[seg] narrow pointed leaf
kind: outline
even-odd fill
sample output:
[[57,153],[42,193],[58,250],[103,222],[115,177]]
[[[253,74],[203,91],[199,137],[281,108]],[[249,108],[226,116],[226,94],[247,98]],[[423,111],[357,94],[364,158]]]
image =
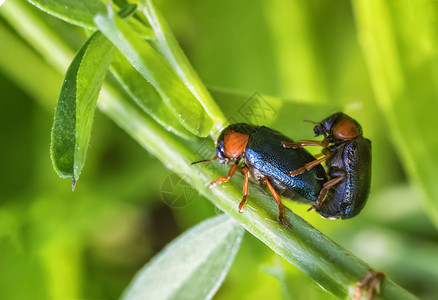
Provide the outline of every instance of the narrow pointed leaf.
[[110,11],[107,15],[99,15],[94,20],[100,30],[120,51],[143,77],[150,82],[173,113],[173,114],[187,130],[199,136],[207,136],[213,125],[213,121],[193,94],[178,76],[165,59],[161,56],[124,21]]
[[194,136],[183,127],[173,115],[171,111],[161,98],[161,97],[155,89],[129,62],[119,51],[114,56],[111,66],[112,72],[127,92],[144,111],[165,128],[182,137],[187,138],[193,137]]
[[123,300],[150,299],[211,299],[223,281],[231,265],[240,246],[241,239],[244,231],[240,225],[227,215],[221,215],[203,222],[182,235],[170,244],[147,264],[136,276],[123,296]]
[[93,21],[94,16],[100,13],[105,13],[106,9],[105,5],[102,1],[98,0],[77,0],[73,1],[69,0],[29,0],[27,1],[48,13],[66,21],[67,22],[92,29],[96,27]]
[[[103,0],[77,0],[73,1],[69,0],[26,0],[30,3],[49,14],[52,15],[69,23],[94,30],[96,29],[96,25],[93,20],[96,15],[106,13],[107,10]],[[135,18],[128,18],[128,21],[139,34],[143,37],[149,39],[153,38],[154,34],[152,30],[149,26],[142,23]],[[127,3],[126,5],[121,8],[118,12],[122,18],[126,18],[134,13],[137,7],[136,5]],[[111,4],[116,7],[116,4]]]
[[101,34],[98,32],[91,36],[84,46],[79,51],[67,71],[65,78],[57,104],[52,132],[51,151],[52,163],[59,176],[64,177],[71,177],[73,180],[73,189],[75,181],[79,178],[79,176],[84,163],[90,137],[96,103],[99,93],[101,87],[114,52],[114,48],[110,42]]

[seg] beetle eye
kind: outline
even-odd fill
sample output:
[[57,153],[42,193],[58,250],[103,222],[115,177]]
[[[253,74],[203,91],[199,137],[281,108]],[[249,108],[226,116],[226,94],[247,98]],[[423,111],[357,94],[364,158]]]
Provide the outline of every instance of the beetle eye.
[[319,136],[323,134],[323,130],[321,125],[316,125],[318,126],[315,126],[313,130],[315,134],[315,137]]
[[228,164],[229,159],[225,156],[223,146],[223,141],[220,141],[216,149],[216,154],[220,163],[225,165]]

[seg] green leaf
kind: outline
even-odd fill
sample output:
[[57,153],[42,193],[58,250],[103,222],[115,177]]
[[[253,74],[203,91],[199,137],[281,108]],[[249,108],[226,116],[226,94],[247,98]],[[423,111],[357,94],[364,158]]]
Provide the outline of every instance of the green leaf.
[[164,127],[178,135],[185,138],[189,138],[193,137],[178,121],[173,115],[171,111],[161,98],[157,91],[155,89],[129,62],[121,53],[117,51],[112,62],[111,67],[113,73],[129,95],[133,98],[138,105],[156,121]]
[[198,136],[208,136],[213,125],[213,121],[199,102],[186,85],[182,81],[162,56],[161,56],[124,21],[110,11],[107,15],[99,15],[94,19],[99,29],[120,51],[143,77],[148,80],[157,91],[163,100],[168,106],[176,117],[186,129]]
[[240,225],[227,215],[221,215],[203,222],[185,233],[168,245],[139,272],[123,296],[123,300],[146,299],[211,299],[225,278],[239,248],[244,231]]
[[436,132],[436,112],[438,108],[438,91],[435,87],[438,79],[437,29],[434,14],[438,7],[437,2],[421,1],[355,0],[354,6],[363,49],[367,62],[374,91],[380,107],[387,119],[391,130],[387,135],[395,142],[397,150],[408,175],[420,186],[427,201],[425,211],[430,215],[436,226],[438,226],[438,186],[436,182],[436,170],[438,170],[438,162],[435,158],[438,148],[438,136]]
[[49,14],[53,15],[70,23],[92,29],[96,27],[93,21],[94,16],[100,13],[101,14],[106,12],[105,6],[103,2],[99,0],[77,0],[73,1],[69,0],[27,0],[31,3]]
[[[77,0],[73,1],[65,0],[57,1],[59,0],[26,0],[47,13],[72,24],[94,30],[96,29],[96,25],[92,19],[97,15],[106,13],[107,10],[103,0]],[[135,18],[128,18],[130,16],[135,13],[137,6],[138,5],[126,3],[118,12],[122,18],[127,18],[131,26],[143,37],[149,39],[153,38],[154,34],[152,30],[149,26],[142,23]],[[118,5],[112,4],[116,7]]]
[[101,87],[113,55],[114,49],[111,43],[101,33],[97,32],[90,37],[86,43],[77,54],[67,71],[56,108],[52,132],[51,151],[52,163],[59,176],[64,177],[71,177],[73,180],[73,189],[83,167],[90,137],[96,103],[99,93]]

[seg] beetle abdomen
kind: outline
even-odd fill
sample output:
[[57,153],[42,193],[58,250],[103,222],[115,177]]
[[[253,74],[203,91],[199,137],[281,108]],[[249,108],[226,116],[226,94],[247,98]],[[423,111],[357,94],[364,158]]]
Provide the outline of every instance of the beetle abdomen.
[[245,161],[256,169],[258,173],[268,177],[272,179],[272,184],[282,196],[295,200],[302,198],[302,202],[309,202],[316,201],[323,185],[327,180],[324,169],[319,165],[313,168],[309,171],[294,177],[290,176],[290,171],[301,167],[307,163],[313,161],[314,157],[304,149],[300,148],[296,149],[287,149],[282,146],[281,141],[292,141],[277,131],[262,126],[257,132],[252,133],[247,145],[245,156]]
[[333,188],[329,190],[326,197],[321,205],[317,210],[322,216],[326,217],[347,219],[356,216],[364,207],[369,193],[371,181],[371,142],[362,136],[347,143],[342,144],[342,148],[335,148],[332,156],[327,160],[326,164],[328,171],[329,178],[332,179],[335,172],[342,170],[345,172],[345,177],[340,183]]

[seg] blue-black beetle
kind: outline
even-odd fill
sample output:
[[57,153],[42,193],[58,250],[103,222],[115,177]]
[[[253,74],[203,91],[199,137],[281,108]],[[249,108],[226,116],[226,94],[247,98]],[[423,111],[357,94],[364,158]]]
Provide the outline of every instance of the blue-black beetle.
[[323,146],[322,157],[309,163],[298,169],[292,169],[291,176],[295,176],[302,174],[325,161],[329,181],[325,183],[320,195],[316,203],[313,207],[318,213],[324,217],[334,219],[340,218],[345,219],[351,218],[360,213],[366,202],[369,193],[371,181],[371,141],[363,137],[361,126],[357,121],[342,112],[338,112],[331,115],[319,123],[314,127],[315,136],[324,135],[323,141],[310,141],[306,140],[295,142],[283,141],[283,146],[287,148],[299,149],[304,146]]
[[319,165],[315,166],[309,171],[294,177],[290,177],[290,170],[295,170],[315,160],[315,158],[303,148],[293,150],[284,148],[281,143],[284,141],[292,143],[293,141],[275,130],[262,126],[239,123],[228,126],[222,131],[216,143],[216,156],[210,159],[198,161],[192,164],[218,159],[221,164],[233,163],[227,177],[222,177],[210,183],[211,187],[223,182],[227,182],[235,173],[239,164],[243,163],[242,171],[245,175],[242,200],[239,205],[239,211],[241,211],[248,195],[248,180],[250,174],[258,182],[268,187],[279,208],[279,220],[283,220],[284,208],[281,202],[281,196],[297,201],[313,205],[317,200],[324,185],[328,181],[324,168]]

